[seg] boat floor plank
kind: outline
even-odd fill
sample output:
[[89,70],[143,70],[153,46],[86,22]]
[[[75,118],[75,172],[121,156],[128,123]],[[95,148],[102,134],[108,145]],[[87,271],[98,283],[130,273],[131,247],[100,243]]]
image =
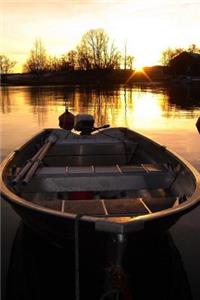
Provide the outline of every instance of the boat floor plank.
[[[133,216],[144,215],[149,213],[147,209],[145,207],[140,200],[140,198],[136,198],[138,199],[116,199],[102,200],[104,199],[98,200],[76,200],[72,201],[68,200],[65,201],[65,212],[73,213],[78,214],[85,214],[104,215],[108,214],[109,215],[121,215],[132,214]],[[106,209],[106,214],[105,211],[105,207]]]
[[66,200],[65,203],[64,211],[69,213],[80,214],[105,215],[105,212],[101,200]]
[[139,197],[135,199],[120,199],[108,200],[104,200],[107,210],[109,214],[125,214],[129,213],[135,215],[141,215],[148,214],[148,211],[141,202]]
[[61,211],[62,207],[62,201],[58,200],[51,200],[47,201],[49,200],[37,199],[35,199],[31,201],[33,203],[45,208],[51,209],[57,211]]
[[147,199],[143,198],[144,203],[147,205],[152,212],[160,211],[166,209],[167,209],[173,206],[176,200],[176,197],[153,197],[149,199]]

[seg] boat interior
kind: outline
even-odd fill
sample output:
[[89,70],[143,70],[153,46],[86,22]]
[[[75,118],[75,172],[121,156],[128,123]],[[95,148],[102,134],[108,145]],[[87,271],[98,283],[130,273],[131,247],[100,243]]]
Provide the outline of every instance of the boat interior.
[[[11,190],[25,200],[46,208],[75,215],[82,214],[105,216],[131,215],[136,216],[149,214],[175,207],[187,200],[195,189],[194,179],[188,169],[165,148],[138,134],[125,128],[111,128],[89,135],[81,135],[61,129],[47,130],[31,141],[16,153],[7,170],[7,184]],[[27,182],[26,175],[15,181],[18,175],[24,167],[41,149],[51,135],[56,136],[56,140],[49,147],[42,159],[36,159],[37,166]]]

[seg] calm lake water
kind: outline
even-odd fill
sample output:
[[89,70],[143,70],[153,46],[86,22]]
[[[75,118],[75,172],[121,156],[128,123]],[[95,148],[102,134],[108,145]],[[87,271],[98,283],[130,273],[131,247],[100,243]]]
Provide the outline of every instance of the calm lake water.
[[[18,147],[34,134],[46,127],[58,127],[58,116],[63,113],[66,105],[73,114],[88,113],[95,116],[95,125],[99,126],[107,123],[113,126],[124,126],[135,130],[167,146],[191,162],[200,171],[200,137],[196,129],[195,124],[200,112],[200,87],[187,85],[166,87],[158,86],[116,87],[112,88],[92,87],[49,86],[39,87],[1,87],[1,159]],[[134,297],[126,299],[144,299],[151,296],[155,299],[200,299],[199,275],[200,271],[199,255],[200,251],[200,206],[184,217],[171,229],[169,234],[158,240],[141,241],[134,247],[130,247],[132,252],[127,254],[126,263],[129,267],[128,280]],[[2,201],[1,206],[2,242],[2,292],[5,299],[5,281],[8,273],[8,295],[6,299],[43,299],[50,293],[59,299],[73,299],[73,272],[73,260],[69,259],[70,253],[63,253],[63,249],[55,249],[51,246],[46,244],[23,227],[18,217],[6,202]],[[97,265],[95,271],[89,268],[85,274],[84,270],[90,265],[89,261],[81,271],[85,280],[81,293],[81,299],[100,299],[99,294],[94,294],[103,281],[103,276],[99,275]],[[65,298],[57,296],[66,293]],[[89,259],[85,253],[85,260]],[[163,291],[159,293],[159,286]],[[106,297],[101,299],[115,299]],[[64,276],[59,277],[63,272]]]

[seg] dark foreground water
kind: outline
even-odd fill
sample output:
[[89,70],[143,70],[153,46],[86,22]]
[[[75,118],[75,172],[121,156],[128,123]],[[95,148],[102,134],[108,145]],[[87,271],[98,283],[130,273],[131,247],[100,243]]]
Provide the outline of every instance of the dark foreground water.
[[[125,126],[135,130],[169,147],[191,162],[200,171],[200,137],[195,127],[195,123],[200,113],[200,87],[182,86],[177,86],[165,88],[160,86],[155,87],[113,88],[66,87],[10,87],[1,89],[1,159],[22,144],[32,135],[45,127],[58,127],[58,117],[64,110],[65,103],[73,113],[89,113],[95,116],[97,126],[108,123],[112,126]],[[148,238],[136,237],[129,246],[125,256],[124,265],[125,272],[121,278],[126,294],[125,299],[148,299],[200,299],[200,287],[199,283],[200,265],[199,261],[200,245],[200,208],[198,207],[184,217],[171,229],[169,233],[159,238]],[[1,200],[1,231],[2,295],[4,299],[44,299],[48,298],[61,299],[74,299],[74,247],[65,250],[56,248],[46,243],[21,224],[20,220],[8,204]],[[117,299],[111,289],[110,271],[93,259],[92,251],[96,251],[90,240],[87,251],[80,253],[80,293],[81,299]],[[6,279],[7,277],[7,297],[5,297]],[[110,291],[110,294],[104,295],[105,290]]]

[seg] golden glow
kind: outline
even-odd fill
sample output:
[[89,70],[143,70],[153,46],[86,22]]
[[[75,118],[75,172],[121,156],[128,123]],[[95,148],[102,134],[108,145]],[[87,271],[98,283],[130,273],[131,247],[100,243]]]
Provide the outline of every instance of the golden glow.
[[[88,113],[94,115],[95,119],[95,125],[100,126],[108,123],[112,126],[125,126],[135,130],[156,133],[159,131],[164,131],[168,132],[173,131],[189,131],[194,127],[195,132],[196,130],[194,119],[199,115],[199,110],[189,111],[181,110],[174,105],[170,104],[168,96],[158,90],[153,92],[150,90],[142,90],[138,88],[131,89],[127,88],[121,88],[120,90],[107,93],[103,91],[93,93],[87,92],[88,93],[76,91],[67,93],[68,104],[70,111],[75,114],[82,113]],[[62,90],[62,87],[55,89],[53,88],[49,90],[38,88],[24,88],[20,87],[16,88],[3,89],[2,98],[2,107],[3,127],[7,129],[13,127],[17,120],[22,131],[26,132],[29,130],[34,131],[46,127],[58,127],[58,117],[64,110],[66,95],[66,90]]]
[[[146,49],[146,45],[144,41],[143,43],[140,44],[141,49],[137,51],[137,49],[134,50],[133,48],[132,52],[134,53],[135,57],[134,64],[134,68],[137,70],[141,70],[146,66],[150,66],[155,65],[161,52],[161,49],[159,53],[158,50],[155,50],[149,49],[149,52],[147,53],[143,53],[145,52],[144,49]],[[132,46],[134,43],[134,41],[132,41]],[[139,48],[139,45],[138,46]]]
[[70,50],[75,48],[81,37],[85,32],[93,28],[104,28],[108,33],[111,39],[114,40],[120,51],[123,53],[125,41],[127,41],[127,53],[135,57],[136,67],[146,66],[158,64],[160,59],[160,53],[168,47],[186,47],[193,43],[199,46],[200,8],[200,2],[188,0],[164,0],[160,2],[157,0],[137,0],[101,1],[97,0],[87,1],[74,1],[74,2],[62,0],[45,1],[34,0],[26,1],[18,0],[20,1],[3,0],[1,3],[0,17],[1,35],[1,52],[7,55],[18,62],[16,66],[16,71],[21,71],[21,66],[25,61],[33,44],[35,38],[41,38],[49,54],[54,55],[61,55]]
[[162,112],[163,96],[162,98],[157,95],[152,95],[152,93],[147,92],[145,93],[141,93],[135,94],[134,101],[134,122],[135,126],[141,128],[141,127],[146,128],[148,128],[157,127],[158,123],[161,127],[162,117]]
[[141,63],[136,61],[134,64],[134,68],[136,72],[143,72],[143,67],[145,66]]
[[136,78],[138,74],[139,75],[143,77],[145,77],[143,78],[150,82],[152,82],[151,78],[150,77],[145,71],[143,67],[139,67],[134,70],[133,71],[131,75],[127,80],[125,83],[126,86],[135,76]]
[[136,89],[132,91],[127,91],[125,95],[122,91],[120,97],[120,111],[119,116],[115,116],[115,121],[114,119],[115,126],[126,126],[132,129],[137,130],[146,130],[150,131],[154,130],[158,128],[163,130],[165,127],[165,120],[163,117],[163,110],[168,109],[168,102],[166,97],[162,94],[153,93],[149,91],[141,91]]

